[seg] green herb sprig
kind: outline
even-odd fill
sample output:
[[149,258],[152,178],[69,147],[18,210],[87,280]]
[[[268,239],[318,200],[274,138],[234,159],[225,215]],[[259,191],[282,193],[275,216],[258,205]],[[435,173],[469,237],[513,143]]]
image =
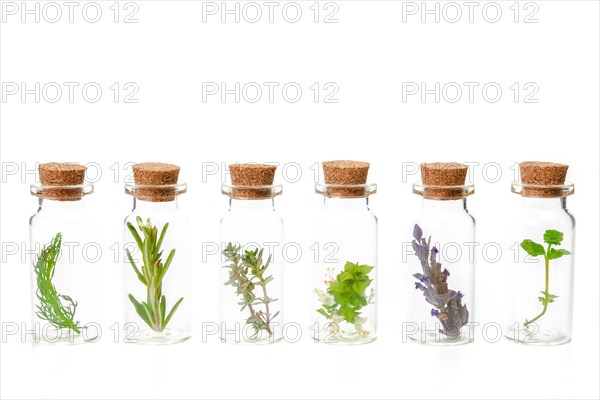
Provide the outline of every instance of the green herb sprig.
[[36,276],[37,286],[36,296],[39,302],[36,306],[36,314],[40,319],[48,321],[51,325],[58,329],[69,329],[79,334],[83,328],[79,325],[79,321],[74,320],[77,307],[77,303],[69,296],[59,293],[52,282],[54,275],[57,262],[60,254],[62,238],[62,233],[57,233],[48,245],[44,246],[41,250],[34,265],[34,271]]
[[147,300],[139,303],[131,293],[128,297],[134,306],[137,313],[150,328],[157,332],[163,332],[184,298],[182,297],[177,301],[168,314],[166,312],[166,297],[162,293],[162,283],[175,255],[175,249],[171,250],[163,264],[162,258],[163,254],[161,246],[168,228],[168,222],[164,225],[159,236],[157,227],[152,225],[148,218],[145,224],[139,216],[135,219],[143,236],[143,240],[135,227],[132,223],[127,222],[127,226],[133,237],[142,255],[143,268],[139,269],[127,249],[127,257],[140,282],[147,287]]
[[[245,322],[251,325],[254,331],[250,339],[255,339],[263,329],[269,336],[273,336],[272,321],[279,315],[279,311],[273,314],[271,313],[270,304],[278,300],[268,296],[267,291],[267,284],[273,280],[273,276],[265,276],[267,270],[271,262],[270,255],[266,262],[263,261],[263,249],[246,250],[242,255],[240,245],[234,245],[230,242],[222,253],[230,264],[223,267],[229,270],[229,278],[224,284],[236,288],[236,294],[241,298],[238,303],[241,307],[240,311],[249,310],[250,315]],[[260,296],[255,295],[256,288],[260,288]]]
[[357,263],[346,262],[344,268],[329,285],[326,292],[333,297],[333,301],[328,304],[324,304],[316,311],[328,319],[333,319],[334,316],[339,315],[348,323],[355,324],[360,315],[360,310],[369,303],[369,299],[365,294],[372,281],[368,275],[375,267],[364,265],[360,265]]
[[557,259],[565,255],[569,255],[572,253],[565,249],[558,249],[552,248],[553,245],[557,246],[560,245],[563,240],[563,233],[555,230],[546,230],[543,236],[544,242],[548,244],[546,250],[544,246],[528,239],[523,240],[520,245],[530,256],[534,257],[543,256],[545,263],[545,289],[541,292],[543,296],[539,296],[538,300],[542,303],[543,307],[541,313],[531,320],[526,320],[524,324],[525,328],[541,318],[547,311],[549,304],[554,302],[559,296],[549,293],[549,268],[550,260]]

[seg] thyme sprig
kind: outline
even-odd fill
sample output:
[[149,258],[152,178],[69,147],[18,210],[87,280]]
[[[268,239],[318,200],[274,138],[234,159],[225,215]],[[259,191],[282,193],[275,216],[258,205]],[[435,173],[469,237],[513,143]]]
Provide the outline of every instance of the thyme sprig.
[[48,245],[44,246],[41,250],[34,265],[34,271],[36,275],[37,287],[36,294],[39,304],[36,304],[36,314],[40,319],[48,321],[51,325],[58,329],[69,329],[79,334],[83,328],[79,325],[79,321],[74,321],[77,306],[77,302],[73,300],[70,296],[59,293],[52,282],[55,272],[56,265],[60,254],[62,238],[62,233],[57,233]]
[[[271,262],[271,255],[264,263],[263,256],[264,249],[247,250],[242,254],[240,245],[233,245],[230,241],[222,253],[230,264],[223,267],[229,270],[229,278],[224,284],[236,288],[236,293],[241,299],[238,303],[241,307],[240,311],[248,309],[250,316],[246,319],[246,323],[251,325],[254,331],[250,339],[255,339],[263,329],[269,336],[273,336],[272,321],[279,315],[279,311],[273,314],[271,313],[270,304],[279,300],[269,297],[267,293],[267,284],[273,280],[272,276],[265,276],[267,270]],[[258,297],[254,291],[260,289]]]
[[135,227],[132,223],[127,222],[127,226],[133,237],[142,255],[143,264],[141,270],[136,265],[129,250],[126,251],[128,259],[140,282],[147,287],[147,300],[140,302],[130,293],[128,297],[134,306],[137,313],[148,326],[156,332],[160,332],[164,330],[184,298],[182,297],[177,301],[168,314],[166,312],[166,298],[162,291],[162,283],[175,255],[175,249],[171,250],[163,264],[162,258],[163,254],[161,246],[168,228],[168,222],[164,225],[159,236],[157,227],[152,225],[148,218],[145,224],[139,216],[135,219],[143,236],[143,240]]

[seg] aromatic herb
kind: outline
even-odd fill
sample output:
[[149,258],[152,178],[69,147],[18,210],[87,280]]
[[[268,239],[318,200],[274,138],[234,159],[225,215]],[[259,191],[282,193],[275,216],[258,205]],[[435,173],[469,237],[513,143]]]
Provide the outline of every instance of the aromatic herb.
[[[241,298],[238,303],[241,307],[240,311],[244,311],[247,308],[250,314],[245,323],[252,325],[254,332],[250,339],[257,338],[259,334],[262,330],[266,331],[269,336],[273,335],[271,324],[274,319],[279,313],[279,311],[271,315],[270,304],[278,300],[267,296],[267,284],[273,280],[273,276],[265,276],[266,271],[270,264],[271,260],[270,255],[265,264],[263,261],[263,249],[246,250],[242,255],[240,245],[233,245],[229,242],[227,246],[222,253],[230,264],[223,267],[229,270],[229,278],[224,284],[236,288],[236,294]],[[260,288],[260,295],[255,295],[255,289]]]
[[464,296],[460,291],[449,290],[447,281],[450,273],[447,269],[441,270],[442,266],[440,262],[436,261],[436,257],[438,250],[435,246],[430,249],[431,237],[424,239],[422,230],[418,225],[414,225],[412,246],[421,263],[423,273],[415,273],[413,276],[419,281],[415,283],[415,288],[422,291],[426,301],[435,307],[431,309],[431,316],[436,317],[440,322],[443,328],[440,332],[450,338],[455,338],[459,337],[461,328],[467,324],[469,316],[467,306],[463,304],[462,300]]
[[168,228],[169,224],[165,224],[158,236],[158,228],[152,225],[149,218],[144,225],[142,219],[138,216],[136,221],[144,239],[142,240],[134,225],[128,222],[127,226],[133,237],[142,255],[143,264],[141,270],[137,266],[127,249],[127,257],[140,282],[147,287],[147,301],[139,303],[132,294],[128,296],[142,320],[152,329],[158,333],[164,330],[184,298],[178,300],[167,315],[166,312],[166,297],[162,293],[162,283],[175,254],[175,249],[172,249],[163,264],[161,246]]
[[40,303],[36,305],[36,314],[40,319],[48,321],[51,325],[58,329],[69,329],[79,334],[83,328],[79,325],[79,321],[75,322],[74,320],[77,304],[71,297],[63,294],[59,294],[52,282],[54,275],[57,261],[60,253],[62,237],[61,233],[57,233],[48,245],[43,247],[37,258],[34,269],[36,275],[37,285],[36,296]]
[[326,280],[327,288],[326,293],[319,289],[315,289],[315,292],[322,304],[321,308],[315,311],[337,324],[343,320],[354,325],[359,334],[369,334],[361,327],[366,322],[366,318],[361,316],[360,310],[368,304],[373,303],[374,299],[374,289],[367,297],[366,292],[372,281],[368,275],[374,268],[373,266],[363,265],[356,263],[346,262],[344,269],[333,279]]
[[541,292],[543,296],[539,296],[538,300],[542,303],[543,307],[541,313],[531,320],[526,320],[524,324],[525,328],[542,317],[546,313],[549,304],[554,302],[559,296],[555,295],[549,293],[549,264],[550,260],[557,259],[565,255],[569,255],[572,253],[565,249],[555,249],[551,247],[554,245],[559,246],[563,240],[563,233],[555,230],[546,230],[543,236],[543,240],[548,246],[544,250],[544,246],[528,239],[523,240],[520,245],[532,257],[544,256],[545,264],[545,290]]

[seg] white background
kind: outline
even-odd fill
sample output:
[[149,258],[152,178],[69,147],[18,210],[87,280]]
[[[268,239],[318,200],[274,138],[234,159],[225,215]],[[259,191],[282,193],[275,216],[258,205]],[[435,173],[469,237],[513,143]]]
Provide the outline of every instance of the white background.
[[[499,22],[490,24],[482,16],[482,2],[470,24],[465,6],[459,23],[409,16],[404,23],[402,1],[336,1],[338,23],[313,23],[312,1],[299,3],[304,11],[299,23],[286,22],[277,8],[274,22],[221,22],[217,15],[204,22],[201,1],[138,1],[137,23],[113,23],[112,1],[99,3],[104,11],[99,23],[87,23],[77,8],[73,24],[65,17],[55,24],[3,14],[0,71],[2,83],[69,82],[97,82],[104,90],[100,102],[88,103],[77,90],[73,104],[65,97],[56,103],[15,95],[2,100],[0,153],[2,161],[1,222],[2,258],[0,298],[2,323],[30,321],[30,266],[17,255],[5,255],[6,243],[27,243],[29,217],[36,209],[36,199],[28,193],[36,162],[73,161],[102,166],[102,175],[88,203],[100,218],[101,242],[107,246],[122,239],[121,223],[132,202],[122,191],[127,162],[160,161],[181,165],[181,178],[190,185],[180,204],[193,221],[195,243],[218,241],[219,221],[228,199],[220,194],[220,175],[208,176],[203,184],[203,163],[258,162],[297,162],[304,170],[298,183],[286,182],[279,169],[277,180],[285,184],[285,194],[276,201],[286,221],[287,241],[309,242],[310,217],[320,202],[313,190],[315,163],[333,158],[371,161],[370,179],[380,184],[371,204],[380,221],[379,339],[373,344],[355,347],[335,347],[313,344],[308,336],[308,312],[310,252],[300,262],[285,266],[285,320],[299,323],[305,330],[301,342],[254,347],[223,345],[213,336],[202,342],[201,323],[218,319],[218,264],[211,259],[204,263],[199,245],[193,267],[195,337],[183,344],[156,348],[114,343],[109,326],[121,320],[123,264],[112,263],[110,249],[102,259],[103,271],[96,282],[104,289],[102,321],[105,334],[99,343],[72,347],[35,347],[14,337],[2,337],[0,394],[4,398],[154,398],[243,397],[262,398],[316,397],[337,398],[599,398],[598,212],[599,196],[599,4],[594,1],[536,1],[538,23],[523,23],[525,2],[519,3],[519,23],[514,23],[513,1],[498,3],[503,12]],[[432,348],[402,342],[403,294],[412,288],[409,264],[402,263],[401,242],[410,232],[409,217],[420,204],[410,185],[419,175],[402,176],[403,163],[442,161],[480,162],[472,171],[477,193],[469,199],[469,208],[477,220],[477,239],[486,244],[510,231],[505,219],[519,207],[518,197],[510,193],[514,162],[528,160],[553,161],[570,164],[568,179],[576,183],[576,193],[568,203],[578,222],[573,343],[559,347],[533,348],[507,342],[487,343],[479,332],[474,344],[453,348]],[[506,275],[512,254],[506,252],[498,263],[477,259],[476,320],[482,324],[500,322],[513,277]],[[265,98],[255,104],[214,97],[202,102],[202,82],[281,82],[297,82],[304,90],[298,103],[286,102],[278,91],[272,104]],[[477,90],[472,104],[465,93],[458,103],[413,96],[403,103],[402,82],[433,83],[497,82],[504,92],[496,104],[486,101]],[[115,82],[138,84],[137,104],[114,102],[109,87]],[[338,84],[337,103],[314,102],[309,88],[314,82]],[[537,103],[524,103],[524,91],[516,104],[509,86],[531,82],[538,86]],[[495,184],[481,172],[485,163],[499,163],[502,177]]]

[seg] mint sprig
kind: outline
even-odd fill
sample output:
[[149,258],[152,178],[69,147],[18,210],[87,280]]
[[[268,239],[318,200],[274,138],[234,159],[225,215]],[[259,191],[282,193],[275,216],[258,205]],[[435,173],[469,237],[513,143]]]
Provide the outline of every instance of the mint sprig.
[[553,245],[557,246],[561,244],[564,236],[563,233],[556,230],[546,230],[543,236],[543,240],[547,244],[546,248],[542,245],[528,239],[523,240],[520,245],[529,255],[533,257],[544,256],[545,266],[545,290],[541,291],[543,296],[539,296],[538,300],[542,303],[543,307],[541,313],[531,320],[526,320],[524,324],[525,328],[541,318],[547,311],[549,304],[554,302],[559,296],[549,293],[549,264],[550,260],[557,259],[565,255],[571,255],[572,253],[565,249],[558,249],[552,248]]

